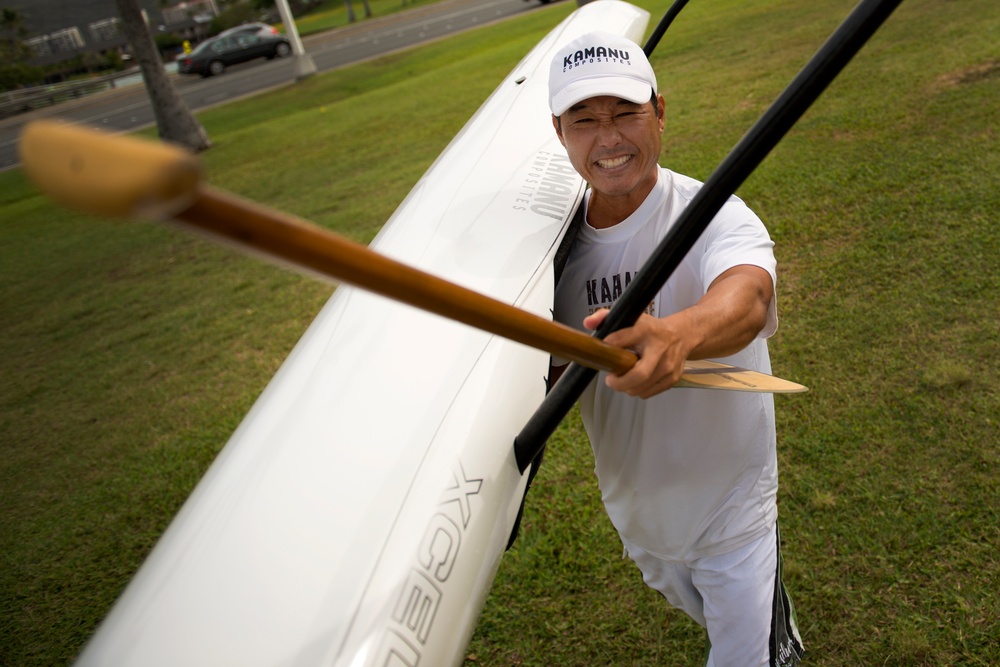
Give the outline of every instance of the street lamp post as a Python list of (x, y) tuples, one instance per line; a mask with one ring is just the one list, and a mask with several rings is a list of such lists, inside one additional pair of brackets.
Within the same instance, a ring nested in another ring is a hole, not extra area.
[(296, 80), (300, 80), (316, 73), (317, 69), (311, 57), (305, 52), (290, 9), (287, 0), (276, 0), (275, 4), (278, 10), (290, 42), (295, 60), (295, 72)]

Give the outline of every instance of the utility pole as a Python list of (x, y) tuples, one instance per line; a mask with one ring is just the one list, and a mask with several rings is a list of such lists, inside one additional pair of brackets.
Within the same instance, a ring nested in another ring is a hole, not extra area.
[(290, 9), (287, 0), (275, 0), (275, 4), (279, 11), (286, 34), (289, 38), (295, 60), (295, 75), (297, 81), (316, 73), (317, 69), (311, 57), (305, 52)]

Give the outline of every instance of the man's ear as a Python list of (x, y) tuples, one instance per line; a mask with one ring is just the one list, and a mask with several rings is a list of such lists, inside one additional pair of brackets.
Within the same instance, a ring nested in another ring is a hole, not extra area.
[(565, 142), (562, 131), (560, 118), (552, 114), (552, 120), (553, 126), (558, 137), (563, 146), (565, 147)]

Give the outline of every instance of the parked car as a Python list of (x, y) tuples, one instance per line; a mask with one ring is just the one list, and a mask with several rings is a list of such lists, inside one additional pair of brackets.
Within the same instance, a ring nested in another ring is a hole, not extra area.
[(221, 35), (203, 42), (191, 53), (179, 59), (178, 72), (185, 74), (198, 74), (204, 77), (222, 74), (228, 66), (258, 58), (272, 59), (276, 57), (285, 57), (291, 53), (291, 46), (288, 38), (282, 35), (237, 32), (226, 35)]
[(268, 34), (276, 36), (279, 35), (279, 31), (273, 26), (266, 23), (258, 22), (252, 22), (230, 28), (221, 32), (216, 36), (225, 36), (242, 33), (263, 35)]

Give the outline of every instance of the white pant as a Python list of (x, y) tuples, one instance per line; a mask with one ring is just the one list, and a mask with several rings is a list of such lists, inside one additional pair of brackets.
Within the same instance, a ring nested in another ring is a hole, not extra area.
[[(682, 610), (707, 630), (711, 646), (707, 667), (767, 667), (770, 663), (770, 641), (775, 620), (774, 607), (779, 554), (778, 550), (777, 527), (773, 526), (764, 536), (732, 552), (701, 558), (688, 562), (665, 561), (632, 544), (625, 543), (627, 553), (638, 566), (647, 585), (663, 594), (670, 604)], [(801, 643), (794, 628), (794, 622), (789, 619), (791, 632), (801, 655)], [(783, 661), (778, 664), (797, 664)]]

